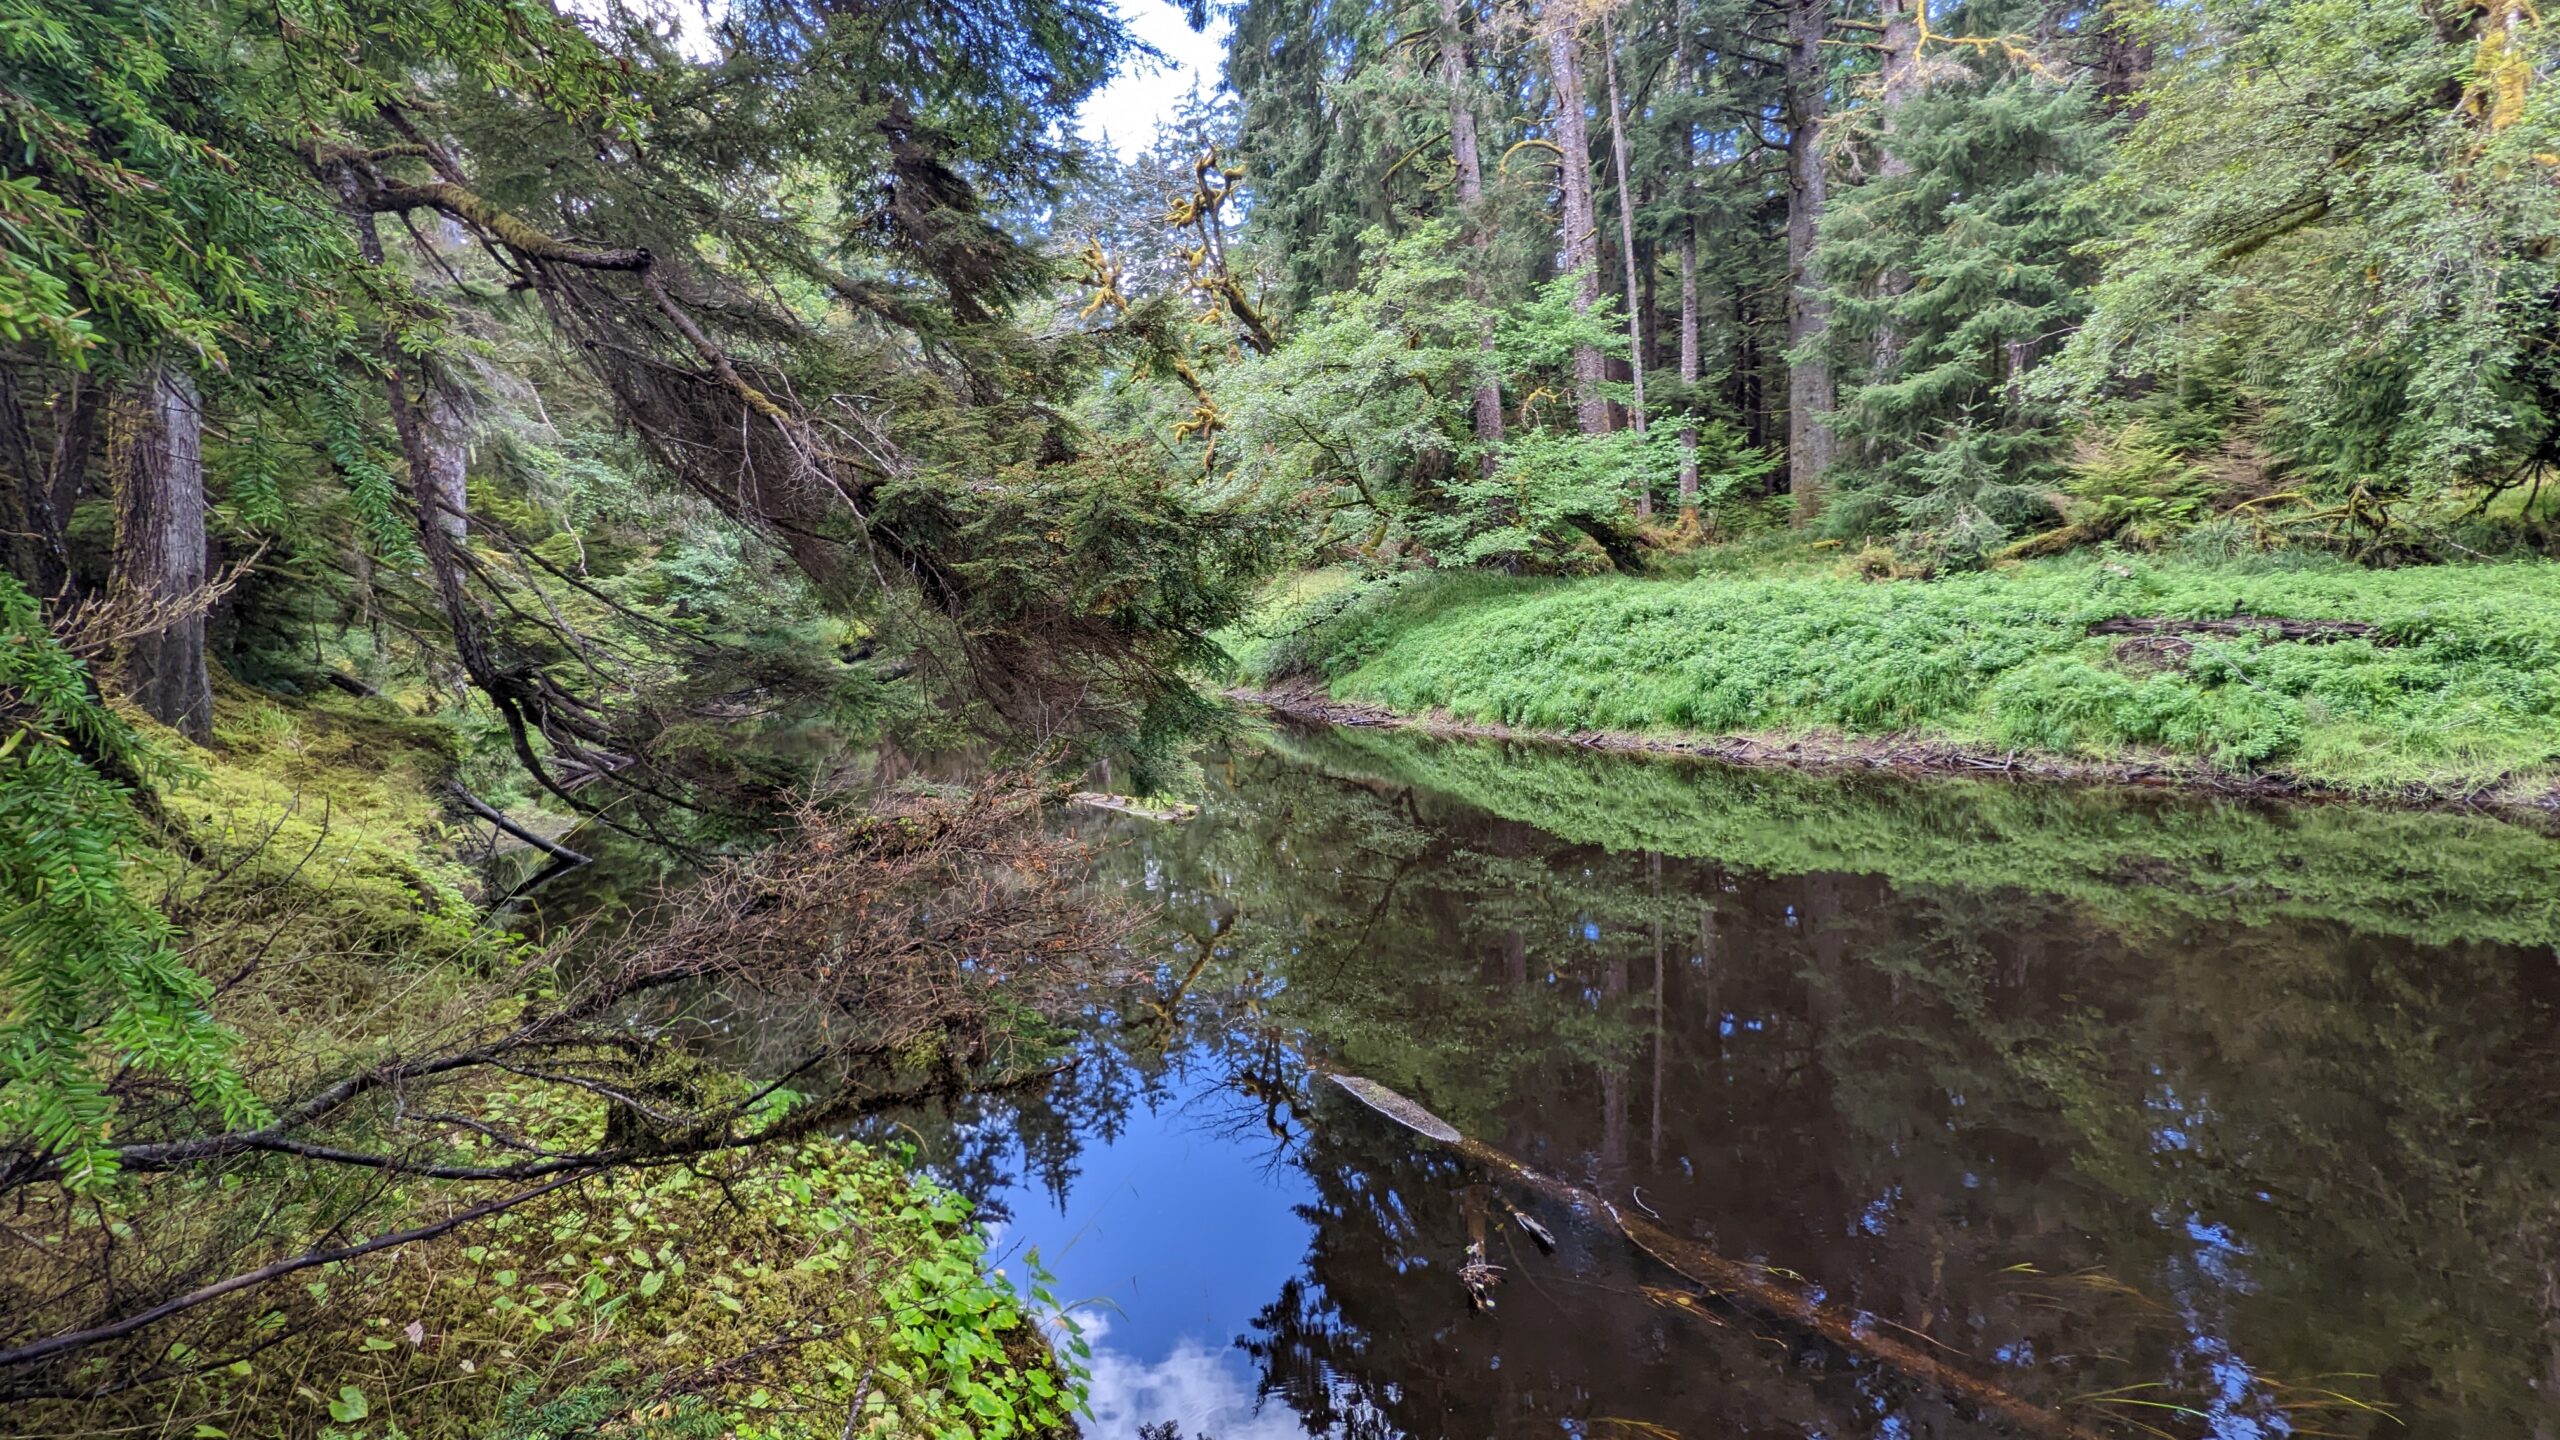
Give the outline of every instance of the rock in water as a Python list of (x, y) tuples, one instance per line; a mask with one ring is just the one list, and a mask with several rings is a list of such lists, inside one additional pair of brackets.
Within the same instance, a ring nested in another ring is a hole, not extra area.
[(1460, 1134), (1454, 1127), (1416, 1103), (1383, 1085), (1363, 1077), (1346, 1074), (1332, 1074), (1334, 1082), (1373, 1109), (1411, 1130), (1439, 1141), (1453, 1144), (1461, 1139)]

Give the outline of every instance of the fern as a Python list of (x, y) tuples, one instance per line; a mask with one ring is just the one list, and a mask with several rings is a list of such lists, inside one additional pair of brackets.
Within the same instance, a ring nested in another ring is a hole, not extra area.
[(0, 698), (14, 727), (0, 745), (0, 1147), (60, 1158), (74, 1188), (99, 1184), (114, 1174), (112, 1077), (126, 1068), (176, 1081), (227, 1125), (254, 1123), (261, 1108), (229, 1062), (232, 1039), (207, 1010), (207, 986), (178, 956), (170, 922), (125, 885), (123, 871), (136, 826), (127, 790), (104, 775), (92, 757), (134, 769), (154, 768), (133, 733), (92, 696), (83, 667), (45, 628), (38, 604), (14, 579), (0, 573)]

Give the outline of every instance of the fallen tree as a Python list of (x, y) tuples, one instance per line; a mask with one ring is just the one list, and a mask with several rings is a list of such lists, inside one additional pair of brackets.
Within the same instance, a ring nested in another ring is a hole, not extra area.
[(1847, 1351), (1977, 1408), (1983, 1415), (2028, 1433), (2063, 1440), (2099, 1440), (2097, 1433), (1978, 1375), (1884, 1333), (1892, 1324), (1867, 1312), (1826, 1300), (1823, 1288), (1764, 1267), (1726, 1258), (1641, 1216), (1627, 1213), (1595, 1192), (1550, 1175), (1459, 1129), (1392, 1089), (1361, 1076), (1334, 1073), (1331, 1080), (1375, 1111), (1467, 1158), (1498, 1179), (1509, 1180), (1567, 1208), (1586, 1222), (1615, 1229), (1645, 1254), (1715, 1296), (1823, 1338)]

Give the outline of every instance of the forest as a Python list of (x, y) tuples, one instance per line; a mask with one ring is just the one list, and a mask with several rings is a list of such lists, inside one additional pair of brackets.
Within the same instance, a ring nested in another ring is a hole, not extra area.
[[(1185, 85), (1135, 32), (1139, 0), (0, 0), (0, 1434), (199, 1436), (1045, 1436), (1091, 1426), (1097, 1360), (1037, 1254), (1006, 1251), (933, 1147), (971, 1139), (955, 1115), (1060, 1084), (1117, 987), (1160, 975), (1159, 878), (1115, 879), (1109, 837), (1187, 820), (1275, 719), (1716, 754), (1741, 768), (1979, 771), (2335, 805), (2304, 826), (2222, 811), (2183, 840), (2024, 799), (1893, 800), (1884, 820), (1799, 773), (1727, 785), (1579, 780), (1558, 759), (1418, 750), (1382, 772), (1561, 836), (1446, 882), (1543, 896), (1524, 869), (1667, 850), (1779, 875), (2028, 891), (2107, 933), (2179, 934), (2240, 893), (2248, 921), (2528, 948), (2551, 940), (2544, 820), (2560, 802), (2559, 36), (2519, 0), (1181, 0), (1224, 64)], [(1155, 131), (1115, 146), (1087, 107), (1123, 76), (1160, 77)], [(1376, 1014), (1288, 1019), (1289, 1034), (1367, 1035)], [(2003, 1064), (2081, 1105), (2004, 1030)], [(1575, 1063), (1633, 1064), (1587, 1035)]]

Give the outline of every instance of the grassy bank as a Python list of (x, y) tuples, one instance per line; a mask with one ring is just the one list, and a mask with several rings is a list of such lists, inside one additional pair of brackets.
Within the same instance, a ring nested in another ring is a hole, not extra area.
[[(1702, 573), (1690, 579), (1520, 579), (1471, 572), (1406, 574), (1366, 583), (1334, 572), (1294, 578), (1229, 643), (1247, 685), (1313, 681), (1337, 699), (1533, 730), (1708, 734), (1845, 735), (2074, 757), (2165, 759), (2238, 775), (2278, 774), (2345, 790), (2543, 796), (2560, 774), (2560, 564), (2371, 571), (2331, 563), (2196, 565), (2076, 557), (1930, 581), (1868, 580), (1849, 573)], [(2350, 622), (2370, 631), (2290, 641), (2247, 632), (2153, 638), (2090, 633), (2101, 622), (2130, 619), (2215, 620), (2238, 616)]]
[[(600, 1173), (446, 1233), (307, 1270), (154, 1335), (153, 1387), (12, 1406), (0, 1436), (107, 1434), (536, 1440), (574, 1435), (802, 1437), (893, 1434), (1051, 1435), (1066, 1430), (1075, 1386), (1030, 1317), (1031, 1297), (995, 1273), (965, 1204), (878, 1149), (824, 1135)], [(487, 920), (470, 863), (489, 831), (449, 818), (437, 795), (458, 760), (452, 727), (384, 700), (326, 696), (290, 701), (226, 684), (207, 748), (155, 731), (154, 744), (183, 770), (127, 877), (162, 899), (252, 1082), (287, 1091), (308, 1075), (352, 1074), (439, 1034), (473, 1034), (554, 991), (562, 969)], [(143, 1257), (125, 1283), (174, 1289), (304, 1249), (311, 1233), (346, 1238), (441, 1222), (489, 1194), (424, 1175), (299, 1169), (283, 1156), (247, 1156), (226, 1165), (131, 1173), (99, 1193), (23, 1203), (11, 1226), (36, 1254), (78, 1255), (101, 1225)], [(457, 1160), (497, 1166), (517, 1157), (506, 1133), (584, 1141), (614, 1124), (599, 1093), (506, 1079), (443, 1100)], [(710, 1092), (747, 1083), (706, 1062), (667, 1072), (668, 1084)], [(82, 1277), (71, 1261), (52, 1279), (22, 1254), (12, 1283), (47, 1294)], [(396, 1110), (367, 1121), (389, 1134)]]

